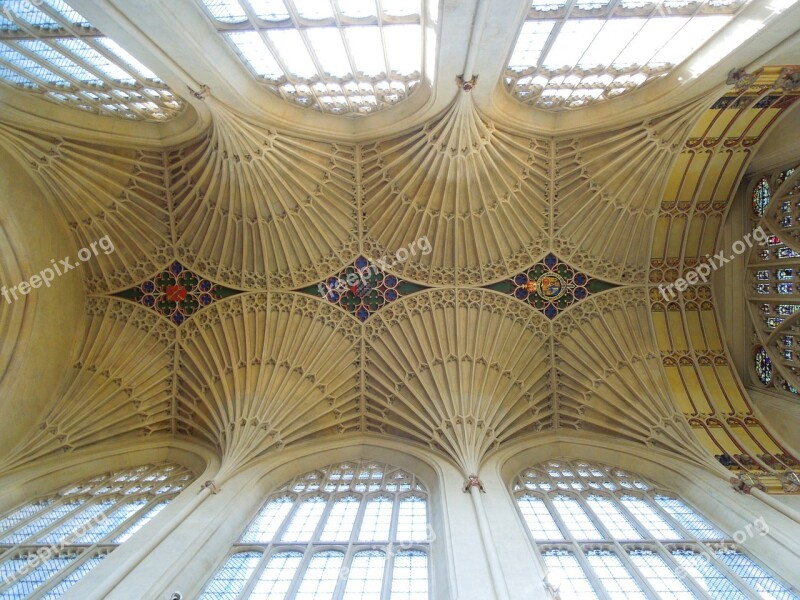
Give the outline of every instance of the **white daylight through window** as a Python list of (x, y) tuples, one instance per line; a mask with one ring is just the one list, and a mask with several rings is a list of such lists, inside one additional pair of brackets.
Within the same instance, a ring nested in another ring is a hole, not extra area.
[(409, 97), (421, 81), (423, 68), (423, 20), (420, 0), (253, 0), (202, 0), (203, 6), (219, 31), (251, 71), (273, 92), (288, 102), (330, 114), (353, 115), (369, 114), (394, 105)]
[[(634, 474), (613, 467), (576, 460), (554, 460), (526, 469), (514, 480), (512, 488), (521, 516), (545, 568), (547, 581), (556, 588), (561, 600), (690, 600), (708, 598), (715, 600), (745, 600), (749, 598), (776, 600), (800, 600), (800, 596), (747, 556), (737, 543), (681, 499)], [(754, 534), (759, 535), (757, 522), (753, 527)]]
[(432, 538), (428, 515), (428, 497), (425, 487), (411, 474), (401, 469), (369, 461), (336, 464), (305, 474), (289, 482), (273, 493), (241, 536), (202, 594), (200, 600), (430, 600), (430, 546)]

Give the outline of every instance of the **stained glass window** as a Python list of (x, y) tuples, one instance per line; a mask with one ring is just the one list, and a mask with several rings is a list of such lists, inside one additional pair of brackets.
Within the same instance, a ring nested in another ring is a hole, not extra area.
[[(793, 347), (793, 335), (800, 332), (800, 324), (796, 319), (800, 306), (800, 240), (800, 174), (793, 167), (756, 174), (750, 181), (743, 183), (742, 190), (751, 194), (752, 206), (747, 231), (756, 240), (766, 233), (766, 243), (761, 247), (754, 246), (748, 263), (747, 280), (755, 294), (749, 296), (750, 311), (751, 345), (753, 364), (749, 379), (753, 384), (766, 386), (777, 393), (795, 396), (800, 375), (800, 362)], [(772, 205), (781, 212), (768, 210)]]
[(754, 597), (800, 598), (741, 551), (733, 540), (682, 500), (634, 474), (603, 465), (571, 460), (554, 460), (526, 469), (514, 480), (512, 488), (522, 519), (545, 566), (547, 583), (557, 588), (561, 600), (582, 600), (601, 597), (616, 600), (663, 598), (693, 600), (708, 594), (713, 598), (736, 600)]
[(758, 347), (755, 352), (754, 359), (755, 370), (759, 380), (765, 385), (769, 385), (772, 380), (772, 363), (766, 351), (763, 347)]
[[(505, 71), (505, 82), (510, 93), (519, 101), (547, 109), (575, 108), (620, 95), (666, 74), (686, 59), (732, 20), (746, 4), (748, 0), (738, 0), (722, 3), (712, 0), (700, 0), (693, 2), (621, 2), (602, 0), (568, 2), (564, 0), (541, 1), (533, 0)], [(740, 44), (756, 30), (741, 28), (737, 39)], [(717, 56), (711, 63), (698, 67), (697, 71), (711, 66), (723, 56)]]
[(202, 0), (203, 5), (220, 33), (254, 74), (273, 92), (286, 101), (326, 113), (358, 115), (369, 114), (396, 104), (409, 97), (422, 79), (423, 67), (422, 55), (423, 23), (420, 0), (344, 0), (336, 3), (304, 0)]
[(59, 598), (117, 547), (153, 518), (183, 489), (194, 479), (192, 473), (183, 467), (170, 464), (161, 464), (105, 473), (45, 497), (37, 498), (0, 518), (0, 591), (0, 597), (11, 600), (33, 597), (44, 598)]
[(754, 187), (752, 194), (752, 205), (753, 211), (757, 216), (762, 217), (764, 216), (767, 207), (771, 199), (771, 192), (769, 184), (765, 178), (761, 178)]
[(292, 598), (307, 600), (334, 598), (346, 600), (370, 600), (389, 597), (383, 590), (390, 590), (391, 600), (429, 600), (429, 557), (431, 540), (426, 489), (413, 475), (399, 469), (367, 460), (328, 466), (295, 478), (273, 493), (236, 543), (231, 553), (206, 586), (201, 600), (233, 600), (240, 598), (267, 600), (284, 600), (292, 589)]
[(16, 87), (34, 91), (46, 99), (75, 108), (102, 115), (119, 117), (130, 120), (165, 121), (179, 115), (185, 104), (151, 71), (112, 40), (106, 37), (61, 0), (0, 0), (0, 81)]

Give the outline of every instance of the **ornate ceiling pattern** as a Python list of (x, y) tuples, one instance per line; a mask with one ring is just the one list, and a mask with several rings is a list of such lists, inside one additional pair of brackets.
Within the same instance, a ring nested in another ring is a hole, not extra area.
[(6, 470), (57, 452), (64, 452), (129, 435), (146, 436), (172, 432), (174, 428), (174, 359), (176, 351), (174, 329), (169, 322), (154, 312), (116, 298), (90, 296), (87, 300), (84, 336), (71, 372), (60, 391), (59, 398), (42, 418), (37, 430), (29, 434), (24, 442), (0, 463), (0, 468)]
[[(701, 431), (722, 430), (756, 462), (760, 453), (778, 459), (781, 448), (755, 419), (721, 341), (709, 287), (692, 288), (674, 303), (660, 302), (656, 287), (712, 250), (730, 197), (758, 140), (791, 103), (767, 85), (747, 102), (748, 89), (734, 92), (737, 102), (711, 110), (709, 98), (619, 129), (548, 138), (505, 128), (482, 115), (466, 91), (439, 118), (395, 138), (352, 144), (300, 138), (242, 117), (211, 97), (206, 101), (214, 119), (210, 130), (192, 143), (152, 152), (105, 148), (5, 127), (2, 142), (36, 175), (71, 225), (77, 248), (108, 234), (117, 250), (85, 268), (88, 298), (84, 339), (70, 380), (35, 434), (7, 460), (8, 466), (122, 435), (185, 435), (207, 442), (219, 450), (226, 474), (273, 450), (308, 440), (359, 432), (396, 436), (425, 445), (449, 457), (467, 473), (477, 471), (492, 450), (544, 430), (585, 430), (675, 453), (701, 465), (717, 452)], [(216, 300), (176, 325), (141, 303), (109, 296), (151, 280), (175, 261), (207, 281), (245, 292)], [(550, 254), (578, 272), (618, 287), (597, 291), (548, 318), (525, 299), (485, 288), (529, 270)], [(360, 257), (380, 265), (383, 273), (417, 286), (370, 312), (366, 319), (308, 288), (320, 289)], [(764, 462), (761, 475), (776, 472)]]
[(235, 288), (251, 290), (288, 289), (309, 285), (354, 259), (359, 253), (356, 184), (356, 147), (332, 143), (297, 139), (257, 125), (236, 115), (211, 99), (215, 117), (212, 129), (197, 142), (170, 151), (165, 159), (169, 167), (169, 195), (173, 204), (175, 251), (182, 261), (214, 279)]
[[(669, 176), (652, 245), (650, 283), (668, 285), (701, 263), (707, 263), (711, 255), (723, 249), (727, 260), (730, 249), (717, 247), (721, 228), (746, 168), (759, 143), (785, 112), (800, 96), (797, 91), (783, 91), (781, 68), (771, 68), (742, 78), (732, 91), (720, 98), (697, 120)], [(650, 290), (652, 314), (664, 368), (679, 406), (703, 446), (725, 466), (737, 473), (748, 472), (758, 477), (774, 493), (792, 485), (783, 474), (797, 468), (798, 461), (756, 418), (746, 392), (733, 366), (722, 336), (711, 287), (703, 284), (690, 287), (681, 294), (662, 296), (657, 287)]]
[(33, 133), (0, 123), (3, 144), (32, 171), (63, 214), (74, 236), (77, 248), (86, 248), (108, 235), (116, 250), (112, 253), (102, 253), (82, 266), (88, 291), (107, 293), (127, 288), (156, 272), (171, 258), (170, 206), (166, 199), (164, 153), (104, 147)]

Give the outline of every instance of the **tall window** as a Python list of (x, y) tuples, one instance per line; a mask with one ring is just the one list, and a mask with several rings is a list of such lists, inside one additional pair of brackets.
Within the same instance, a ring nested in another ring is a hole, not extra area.
[(800, 181), (793, 167), (760, 174), (744, 185), (750, 202), (748, 232), (761, 228), (768, 239), (764, 245), (754, 245), (750, 253), (746, 275), (745, 290), (751, 320), (751, 358), (750, 379), (754, 385), (767, 387), (784, 394), (800, 395), (800, 323), (800, 289)]
[(86, 111), (134, 120), (164, 121), (177, 116), (185, 105), (155, 74), (116, 43), (91, 25), (86, 19), (62, 0), (0, 0), (0, 81), (25, 89), (34, 90), (49, 100)]
[[(734, 540), (674, 495), (660, 490), (642, 478), (615, 468), (578, 461), (550, 461), (525, 470), (514, 480), (513, 491), (519, 510), (545, 566), (548, 581), (558, 587), (561, 600), (626, 600), (647, 599), (676, 600), (703, 598), (734, 600), (757, 598), (776, 600), (799, 600), (800, 596), (743, 553)], [(767, 524), (757, 520), (734, 537), (741, 541), (747, 536), (762, 535)]]
[(413, 475), (399, 469), (371, 462), (363, 461), (335, 465), (308, 473), (287, 483), (271, 496), (236, 543), (231, 553), (206, 587), (200, 600), (232, 600), (248, 598), (262, 600), (378, 600), (429, 600), (429, 533), (426, 490)]
[[(620, 95), (666, 74), (685, 60), (732, 20), (747, 5), (747, 0), (670, 0), (663, 2), (636, 0), (532, 0), (527, 17), (519, 34), (505, 73), (506, 88), (519, 101), (546, 109), (576, 108)], [(738, 30), (735, 48), (758, 29), (744, 25)], [(722, 56), (716, 54), (696, 69), (695, 75), (716, 63)]]
[(261, 0), (202, 0), (203, 5), (219, 31), (254, 74), (274, 93), (289, 102), (330, 114), (368, 114), (391, 106), (409, 97), (422, 77), (423, 20), (420, 0)]
[(170, 464), (144, 466), (103, 474), (50, 495), (38, 498), (0, 517), (0, 599), (57, 599), (116, 548), (160, 512), (195, 477), (186, 468)]

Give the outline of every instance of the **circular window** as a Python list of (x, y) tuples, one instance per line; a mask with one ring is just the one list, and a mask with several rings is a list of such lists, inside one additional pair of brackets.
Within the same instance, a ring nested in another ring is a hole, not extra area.
[(771, 361), (766, 351), (763, 347), (758, 347), (755, 352), (754, 359), (755, 369), (759, 379), (764, 385), (769, 385), (772, 381), (772, 366)]
[(752, 197), (752, 205), (754, 213), (759, 217), (763, 217), (766, 211), (766, 209), (771, 199), (771, 191), (768, 183), (765, 178), (761, 178), (758, 182), (753, 190)]

